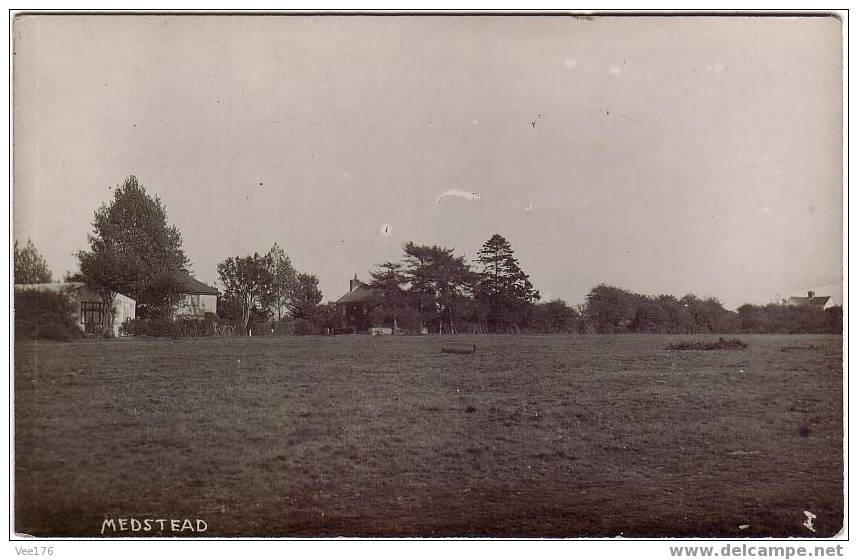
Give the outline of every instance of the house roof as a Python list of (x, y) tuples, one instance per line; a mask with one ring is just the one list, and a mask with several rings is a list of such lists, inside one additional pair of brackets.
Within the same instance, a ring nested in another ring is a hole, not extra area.
[(201, 282), (184, 272), (177, 272), (176, 277), (183, 285), (183, 293), (187, 294), (214, 295), (219, 295), (219, 291), (215, 288)]
[(374, 289), (364, 284), (360, 283), (349, 292), (340, 298), (335, 302), (336, 304), (345, 303), (358, 303), (368, 301), (377, 296), (377, 290)]
[[(14, 288), (17, 293), (34, 291), (41, 292), (50, 292), (60, 294), (70, 294), (73, 292), (79, 293), (75, 296), (87, 301), (100, 301), (102, 297), (97, 290), (83, 282), (58, 282), (56, 283), (15, 284)], [(136, 302), (132, 298), (120, 293), (116, 293), (116, 297), (126, 301)]]
[(813, 298), (803, 297), (789, 297), (787, 301), (788, 305), (795, 306), (804, 306), (824, 308), (831, 299), (831, 296), (818, 296)]
[(70, 291), (74, 291), (84, 287), (86, 284), (82, 282), (66, 282), (62, 283), (47, 283), (25, 284), (14, 284), (15, 291), (21, 292), (24, 291), (39, 291), (59, 293)]

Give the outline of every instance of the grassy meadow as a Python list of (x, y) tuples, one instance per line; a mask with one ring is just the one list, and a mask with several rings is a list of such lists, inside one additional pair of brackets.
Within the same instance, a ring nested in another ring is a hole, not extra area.
[[(475, 355), (443, 354), (439, 348), (452, 337), (313, 337), (89, 340), (71, 343), (17, 342), (15, 350), (15, 527), (18, 532), (43, 536), (99, 536), (104, 518), (137, 517), (201, 518), (209, 525), (203, 536), (618, 536), (830, 536), (841, 530), (843, 515), (842, 337), (819, 335), (742, 335), (746, 350), (666, 351), (675, 342), (717, 340), (718, 336), (620, 335), (616, 336), (459, 336), (454, 340), (477, 343)], [(805, 510), (815, 513), (815, 534), (802, 526)]]

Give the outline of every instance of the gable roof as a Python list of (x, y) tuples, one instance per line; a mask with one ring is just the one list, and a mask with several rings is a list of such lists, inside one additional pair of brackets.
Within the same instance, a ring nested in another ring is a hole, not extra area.
[(347, 303), (358, 303), (368, 301), (376, 297), (378, 295), (378, 291), (364, 284), (360, 283), (349, 292), (337, 300), (334, 304)]
[(201, 282), (184, 272), (178, 272), (176, 275), (176, 279), (183, 284), (183, 293), (197, 295), (219, 295), (219, 291), (215, 288)]
[(788, 305), (795, 306), (804, 306), (824, 308), (831, 299), (831, 296), (818, 296), (813, 298), (803, 297), (789, 297), (787, 301)]

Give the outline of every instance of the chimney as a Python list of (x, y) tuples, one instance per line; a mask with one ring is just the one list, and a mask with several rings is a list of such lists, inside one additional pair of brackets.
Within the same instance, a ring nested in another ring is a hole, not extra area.
[(349, 290), (350, 292), (360, 285), (360, 283), (358, 279), (356, 273), (354, 277), (354, 278), (349, 280)]
[(815, 292), (813, 291), (808, 291), (808, 299), (813, 299), (815, 295)]

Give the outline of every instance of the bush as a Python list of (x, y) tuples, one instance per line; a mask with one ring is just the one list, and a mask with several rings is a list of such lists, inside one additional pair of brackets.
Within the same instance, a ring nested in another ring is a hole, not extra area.
[(213, 336), (216, 332), (216, 323), (210, 316), (204, 319), (183, 317), (174, 320), (164, 317), (155, 317), (157, 318), (127, 320), (121, 327), (121, 333), (130, 335), (174, 338), (187, 337), (198, 337)]
[(180, 325), (176, 322), (164, 317), (156, 317), (152, 318), (130, 319), (123, 323), (121, 330), (124, 334), (139, 336), (167, 337), (178, 338), (181, 334)]
[(747, 348), (747, 343), (737, 338), (726, 340), (722, 337), (716, 342), (694, 342), (688, 341), (672, 344), (667, 347), (668, 350), (742, 350)]
[(24, 291), (14, 293), (15, 329), (15, 337), (19, 339), (37, 339), (67, 341), (82, 337), (83, 333), (74, 316), (72, 303), (65, 294), (37, 291)]
[(274, 334), (289, 335), (315, 335), (322, 334), (324, 331), (322, 327), (309, 320), (299, 318), (276, 322), (274, 329)]
[(32, 338), (36, 339), (60, 341), (69, 341), (80, 337), (82, 333), (74, 324), (71, 325), (67, 324), (64, 318), (54, 313), (47, 313), (39, 316), (38, 320), (38, 324), (32, 334)]

